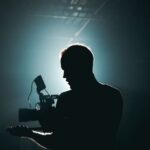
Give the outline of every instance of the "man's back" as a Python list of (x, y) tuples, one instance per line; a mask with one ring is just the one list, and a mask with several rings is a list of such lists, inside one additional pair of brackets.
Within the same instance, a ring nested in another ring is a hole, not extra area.
[(64, 144), (66, 149), (91, 149), (96, 148), (106, 150), (112, 150), (115, 145), (115, 138), (120, 120), (122, 111), (122, 100), (120, 94), (117, 90), (105, 85), (100, 84), (96, 82), (94, 82), (86, 87), (81, 91), (75, 91), (71, 90), (67, 92), (61, 94), (57, 106), (57, 110), (63, 119), (59, 123), (58, 127), (59, 133), (58, 135), (62, 134), (63, 140), (61, 137), (59, 142)]

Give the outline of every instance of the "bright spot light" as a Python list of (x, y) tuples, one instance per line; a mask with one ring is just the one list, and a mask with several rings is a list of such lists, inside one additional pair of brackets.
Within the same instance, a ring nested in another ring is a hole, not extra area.
[(80, 6), (76, 8), (78, 9), (76, 10), (81, 11), (82, 9), (82, 7)]

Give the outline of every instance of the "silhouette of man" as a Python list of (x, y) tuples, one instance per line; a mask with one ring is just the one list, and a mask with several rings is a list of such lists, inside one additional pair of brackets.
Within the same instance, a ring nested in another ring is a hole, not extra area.
[(49, 149), (60, 150), (85, 150), (89, 149), (110, 150), (114, 150), (116, 142), (116, 136), (119, 124), (122, 114), (122, 100), (121, 95), (119, 91), (109, 86), (98, 83), (93, 73), (93, 55), (89, 48), (85, 46), (81, 45), (73, 45), (61, 52), (61, 67), (64, 72), (64, 77), (70, 86), (71, 90), (60, 94), (59, 99), (57, 103), (55, 117), (55, 125), (53, 128), (53, 134), (44, 136), (34, 133), (30, 129), (23, 127), (16, 127), (9, 131), (12, 135), (23, 136), (30, 138), (34, 140), (42, 146)]

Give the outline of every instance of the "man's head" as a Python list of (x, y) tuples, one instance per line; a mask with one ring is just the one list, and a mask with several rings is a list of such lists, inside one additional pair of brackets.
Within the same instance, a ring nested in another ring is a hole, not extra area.
[(89, 48), (85, 47), (87, 46), (79, 45), (73, 45), (71, 46), (70, 46), (66, 49), (62, 51), (61, 56), (61, 66), (64, 71), (64, 77), (71, 87), (72, 89), (75, 88), (79, 87), (82, 84), (87, 80), (89, 79), (87, 78), (93, 74), (93, 55)]

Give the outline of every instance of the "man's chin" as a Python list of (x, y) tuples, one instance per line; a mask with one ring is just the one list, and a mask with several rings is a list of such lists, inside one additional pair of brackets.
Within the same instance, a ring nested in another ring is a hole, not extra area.
[(74, 90), (78, 90), (80, 88), (78, 84), (78, 86), (76, 85), (69, 84), (70, 88), (70, 89)]

